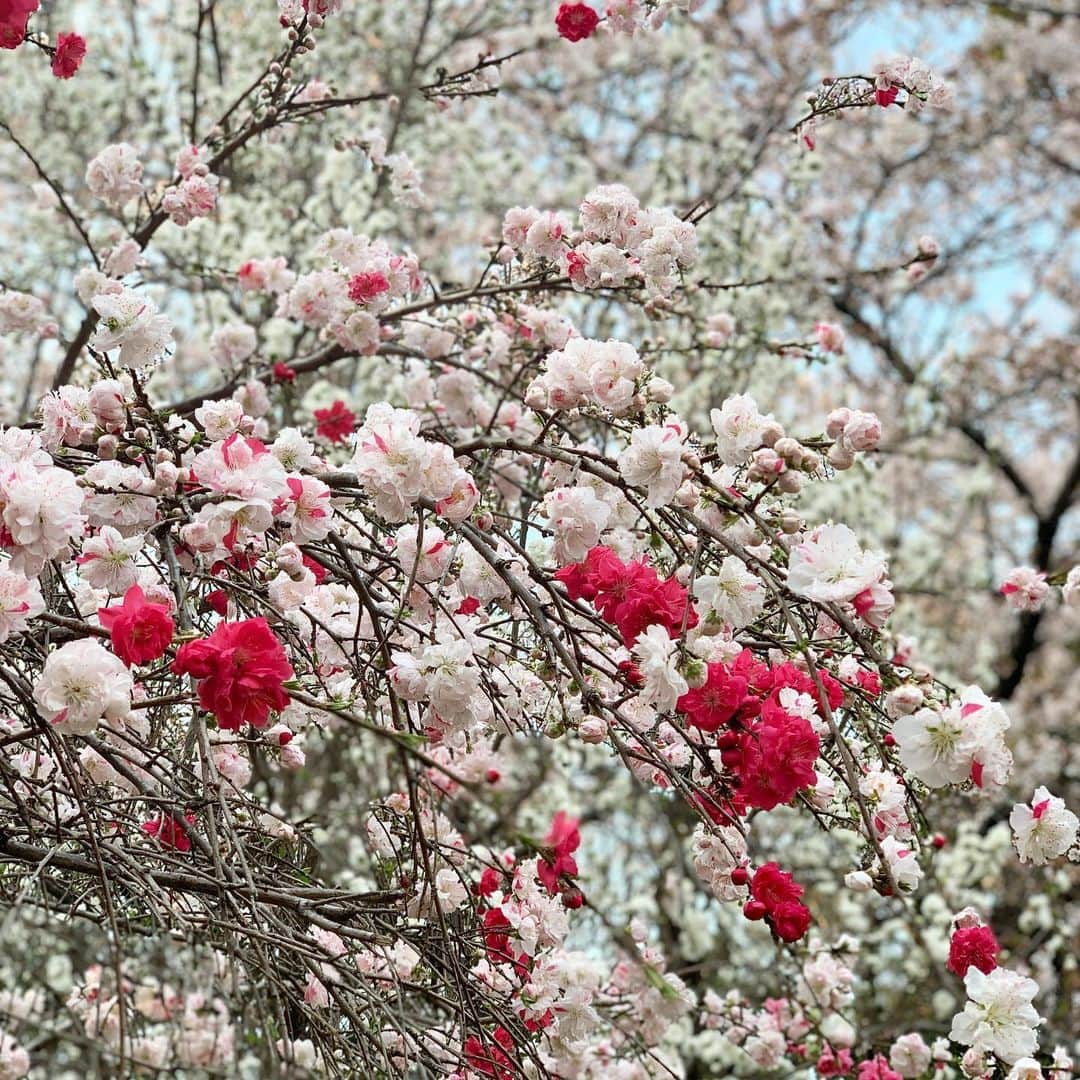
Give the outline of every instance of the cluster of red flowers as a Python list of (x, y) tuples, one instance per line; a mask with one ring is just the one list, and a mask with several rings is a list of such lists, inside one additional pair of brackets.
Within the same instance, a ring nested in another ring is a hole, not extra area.
[[(569, 817), (563, 810), (555, 814), (548, 833), (544, 839), (544, 849), (537, 865), (537, 875), (541, 882), (553, 896), (559, 893), (565, 880), (577, 876), (578, 870), (573, 854), (580, 845), (579, 819)], [(579, 902), (569, 906), (579, 906)]]
[(316, 421), (316, 434), (320, 437), (333, 444), (346, 442), (355, 428), (357, 417), (340, 399), (334, 401), (329, 408), (319, 409), (314, 410), (314, 417)]
[[(26, 37), (28, 20), (39, 8), (39, 0), (0, 0), (0, 49), (14, 49), (21, 45)], [(79, 34), (72, 32), (60, 32), (54, 48), (45, 50), (52, 53), (51, 71), (59, 79), (70, 79), (79, 69), (87, 51), (85, 39)]]
[(178, 674), (189, 674), (197, 679), (199, 700), (203, 708), (216, 716), (219, 726), (227, 730), (238, 730), (246, 724), (265, 727), (270, 711), (280, 711), (288, 705), (290, 699), (282, 684), (294, 674), (283, 647), (263, 617), (228, 623), (222, 622), (208, 638), (186, 643), (178, 651), (171, 669)]
[(744, 915), (751, 920), (764, 920), (782, 941), (791, 942), (798, 940), (806, 933), (811, 921), (810, 910), (799, 900), (803, 893), (803, 887), (794, 881), (791, 875), (780, 868), (778, 864), (771, 862), (763, 865), (756, 870), (750, 882), (751, 899), (744, 906)]
[(812, 677), (790, 662), (771, 668), (745, 649), (732, 664), (709, 664), (705, 684), (684, 694), (676, 704), (688, 724), (710, 734), (725, 725), (725, 729), (716, 739), (724, 766), (733, 773), (732, 807), (741, 814), (748, 808), (768, 810), (790, 801), (800, 789), (816, 783), (815, 763), (820, 750), (820, 739), (806, 718), (789, 713), (781, 703), (781, 691), (789, 690), (812, 697), (820, 708), (838, 709), (843, 699), (843, 685), (826, 673), (820, 673), (824, 699)]
[(481, 1076), (491, 1077), (495, 1080), (511, 1080), (517, 1074), (517, 1070), (510, 1056), (514, 1049), (513, 1039), (509, 1032), (501, 1025), (496, 1027), (489, 1040), (473, 1034), (467, 1037), (463, 1046), (464, 1054), (470, 1069)]
[(110, 633), (113, 651), (129, 667), (147, 663), (163, 656), (172, 640), (174, 625), (167, 605), (148, 602), (141, 587), (135, 584), (125, 592), (122, 605), (98, 609), (100, 625)]
[(584, 562), (567, 565), (556, 572), (555, 577), (565, 585), (571, 600), (588, 600), (606, 620), (617, 627), (626, 646), (630, 647), (647, 627), (656, 624), (663, 625), (673, 637), (696, 625), (699, 617), (688, 599), (687, 590), (673, 578), (661, 580), (653, 567), (643, 560), (624, 563), (610, 548), (599, 546), (590, 549)]
[(595, 30), (600, 21), (598, 15), (591, 7), (584, 3), (561, 3), (558, 9), (555, 21), (560, 36), (571, 42), (575, 42), (588, 38)]
[(997, 957), (1000, 947), (990, 926), (972, 926), (958, 928), (951, 936), (947, 968), (963, 979), (969, 969), (972, 965), (987, 975), (997, 967)]

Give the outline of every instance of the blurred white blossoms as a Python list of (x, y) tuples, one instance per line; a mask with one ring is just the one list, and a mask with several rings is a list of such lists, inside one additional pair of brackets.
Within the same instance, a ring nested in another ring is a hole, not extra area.
[(791, 553), (789, 563), (788, 586), (793, 593), (820, 602), (848, 602), (878, 583), (886, 573), (886, 560), (881, 552), (863, 550), (855, 533), (844, 524), (829, 524), (815, 528)]
[(92, 298), (92, 306), (101, 318), (91, 342), (93, 347), (104, 352), (120, 346), (119, 363), (129, 367), (140, 367), (157, 361), (172, 343), (172, 324), (168, 317), (161, 314), (149, 299), (130, 289), (125, 289), (119, 293), (100, 293)]
[(61, 733), (87, 735), (95, 731), (103, 719), (121, 721), (130, 711), (133, 680), (130, 671), (118, 657), (92, 637), (66, 643), (48, 657), (41, 673), (34, 685), (34, 695), (40, 715)]
[(1008, 820), (1013, 832), (1015, 846), (1021, 862), (1041, 865), (1066, 853), (1076, 841), (1080, 822), (1076, 814), (1067, 808), (1063, 800), (1052, 795), (1044, 785), (1036, 789), (1030, 805), (1021, 803), (1014, 805)]
[(954, 1041), (970, 1046), (979, 1051), (992, 1053), (1010, 1064), (1035, 1053), (1038, 1044), (1035, 1028), (1042, 1022), (1032, 1002), (1038, 991), (1038, 983), (1008, 969), (999, 967), (986, 974), (973, 964), (965, 974), (964, 985), (969, 999), (962, 1012), (954, 1017), (949, 1037)]

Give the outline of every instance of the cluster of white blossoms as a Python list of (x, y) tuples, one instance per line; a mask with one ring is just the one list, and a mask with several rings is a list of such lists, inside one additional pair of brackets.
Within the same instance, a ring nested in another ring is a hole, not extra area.
[[(971, 1058), (965, 1057), (965, 1062), (972, 1066), (985, 1054), (992, 1054), (1010, 1065), (1035, 1053), (1038, 1045), (1036, 1029), (1042, 1022), (1032, 1002), (1040, 990), (1034, 980), (1000, 966), (986, 974), (973, 964), (966, 972), (964, 983), (968, 999), (963, 1010), (954, 1017), (949, 1038), (971, 1048)], [(968, 1075), (978, 1075), (981, 1069), (968, 1069)]]
[(10, 568), (36, 578), (50, 559), (65, 558), (69, 553), (72, 539), (81, 535), (85, 519), (83, 512), (84, 494), (72, 473), (53, 465), (47, 454), (42, 461), (41, 443), (36, 434), (14, 429), (0, 432), (0, 533), (4, 538), (4, 547), (11, 553)]
[(34, 686), (34, 695), (41, 716), (59, 732), (86, 736), (96, 730), (103, 720), (122, 722), (130, 711), (133, 688), (133, 678), (127, 666), (112, 652), (95, 639), (87, 638), (66, 643), (49, 655)]
[(365, 354), (374, 353), (382, 339), (378, 316), (386, 311), (392, 303), (418, 291), (422, 283), (417, 261), (414, 255), (394, 253), (383, 240), (373, 240), (338, 227), (323, 234), (316, 244), (313, 253), (316, 258), (330, 263), (330, 267), (314, 270), (289, 281), (279, 269), (251, 264), (248, 287), (265, 278), (264, 289), (280, 293), (277, 314), (332, 336), (346, 350)]
[(350, 469), (355, 472), (378, 513), (389, 522), (401, 522), (408, 518), (412, 506), (421, 498), (434, 502), (438, 513), (454, 523), (465, 520), (476, 506), (479, 497), (477, 489), (466, 470), (456, 462), (449, 446), (423, 438), (420, 434), (421, 418), (415, 411), (395, 408), (384, 402), (369, 406), (363, 423), (357, 433)]
[(637, 396), (638, 382), (644, 370), (644, 366), (634, 346), (614, 340), (598, 341), (574, 336), (562, 348), (548, 354), (543, 372), (528, 387), (524, 400), (532, 407), (564, 411), (592, 405), (607, 409), (617, 416), (644, 402)]
[(585, 197), (579, 208), (579, 229), (575, 233), (566, 214), (517, 206), (507, 212), (502, 227), (503, 248), (499, 260), (508, 263), (516, 254), (558, 265), (574, 285), (583, 288), (618, 288), (640, 281), (653, 297), (668, 297), (679, 284), (681, 273), (693, 266), (698, 256), (695, 225), (666, 209), (642, 207), (636, 196), (622, 184), (600, 185)]
[(205, 147), (187, 146), (177, 154), (175, 165), (180, 181), (166, 189), (161, 198), (161, 208), (175, 224), (184, 227), (196, 219), (210, 216), (217, 204), (219, 181), (210, 171)]
[(881, 552), (863, 549), (857, 536), (848, 526), (841, 524), (827, 524), (814, 529), (799, 540), (790, 553), (787, 584), (792, 593), (823, 603), (849, 604), (860, 617), (875, 626), (883, 625), (894, 605), (885, 557)]
[(695, 827), (691, 843), (691, 858), (695, 872), (717, 898), (723, 901), (732, 901), (746, 898), (746, 886), (734, 883), (731, 875), (734, 868), (745, 865), (747, 856), (746, 839), (735, 826), (720, 826), (708, 831), (700, 824)]

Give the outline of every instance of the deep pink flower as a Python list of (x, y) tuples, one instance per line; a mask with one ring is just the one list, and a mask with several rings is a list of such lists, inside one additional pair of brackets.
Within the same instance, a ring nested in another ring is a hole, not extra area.
[(1000, 948), (991, 927), (987, 926), (974, 926), (957, 929), (951, 937), (947, 968), (963, 979), (971, 965), (987, 975), (997, 967), (997, 956)]
[(803, 887), (796, 882), (790, 873), (783, 871), (777, 863), (769, 862), (759, 867), (755, 872), (750, 884), (751, 896), (765, 904), (767, 909), (771, 910), (781, 904), (798, 901), (803, 893)]
[(794, 942), (802, 938), (806, 933), (811, 923), (811, 912), (803, 903), (796, 901), (790, 901), (778, 904), (769, 913), (768, 917), (769, 923), (779, 938), (786, 942)]
[(19, 46), (24, 41), (27, 22), (31, 14), (38, 10), (39, 0), (0, 0), (0, 48), (13, 49)]
[(87, 51), (85, 39), (77, 33), (71, 32), (61, 32), (58, 36), (52, 61), (51, 69), (54, 76), (61, 79), (69, 79), (79, 70)]
[[(189, 852), (192, 846), (191, 840), (187, 833), (172, 815), (162, 814), (157, 817), (146, 821), (141, 827), (143, 832), (157, 840), (161, 846), (184, 853)], [(194, 826), (196, 819), (195, 813), (188, 812), (183, 816), (188, 826)]]
[(679, 699), (676, 706), (679, 711), (685, 714), (687, 723), (703, 731), (712, 732), (735, 717), (747, 697), (747, 678), (733, 675), (722, 663), (708, 664), (706, 683), (700, 687), (691, 690)]
[(98, 609), (99, 620), (103, 628), (110, 632), (113, 651), (128, 667), (150, 662), (163, 656), (173, 636), (174, 624), (167, 605), (147, 602), (141, 586), (134, 585), (126, 591), (121, 605)]
[(238, 621), (221, 623), (209, 637), (187, 643), (178, 650), (171, 669), (178, 674), (190, 674), (198, 680), (199, 701), (203, 708), (216, 716), (219, 726), (227, 730), (236, 730), (248, 724), (258, 727), (265, 727), (270, 712), (285, 709), (290, 699), (282, 684), (294, 676), (283, 647), (263, 617)]
[(573, 877), (578, 874), (578, 868), (572, 854), (580, 845), (579, 819), (570, 817), (560, 810), (554, 816), (550, 830), (544, 839), (545, 852), (537, 862), (537, 876), (552, 895), (559, 893), (559, 881), (562, 876)]
[(741, 742), (742, 760), (737, 771), (740, 781), (738, 800), (747, 806), (768, 810), (790, 801), (800, 789), (814, 785), (817, 779), (814, 765), (820, 752), (820, 739), (806, 719), (785, 713), (774, 707)]
[(348, 295), (355, 303), (365, 304), (380, 294), (389, 290), (390, 285), (385, 275), (378, 271), (369, 271), (356, 274), (350, 280), (348, 284)]
[(595, 30), (599, 22), (599, 17), (593, 9), (584, 3), (562, 3), (557, 12), (555, 21), (560, 36), (571, 42), (575, 42), (588, 38)]

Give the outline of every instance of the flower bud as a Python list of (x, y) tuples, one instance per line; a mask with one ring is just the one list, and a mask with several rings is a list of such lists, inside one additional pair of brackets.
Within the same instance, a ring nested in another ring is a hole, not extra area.
[(674, 393), (674, 387), (669, 381), (658, 376), (653, 376), (646, 385), (646, 391), (649, 399), (654, 402), (661, 404), (665, 404), (670, 401)]
[(838, 439), (851, 418), (851, 409), (844, 407), (831, 411), (827, 418), (826, 425), (826, 435), (831, 439)]
[(781, 491), (790, 494), (796, 494), (801, 490), (803, 483), (803, 479), (801, 474), (797, 472), (788, 470), (781, 474), (778, 479), (778, 486)]
[(589, 744), (599, 744), (607, 737), (608, 729), (606, 722), (600, 717), (588, 716), (578, 725), (578, 734), (582, 741)]
[(844, 444), (840, 442), (835, 442), (829, 450), (827, 457), (829, 464), (839, 471), (843, 471), (851, 468), (855, 460), (855, 455), (853, 451)]
[(795, 509), (787, 508), (781, 513), (780, 520), (780, 528), (783, 533), (789, 535), (793, 535), (802, 529), (804, 522), (802, 517)]
[(873, 880), (870, 874), (865, 871), (851, 871), (845, 876), (844, 881), (845, 886), (855, 892), (864, 893), (871, 891), (873, 887)]

